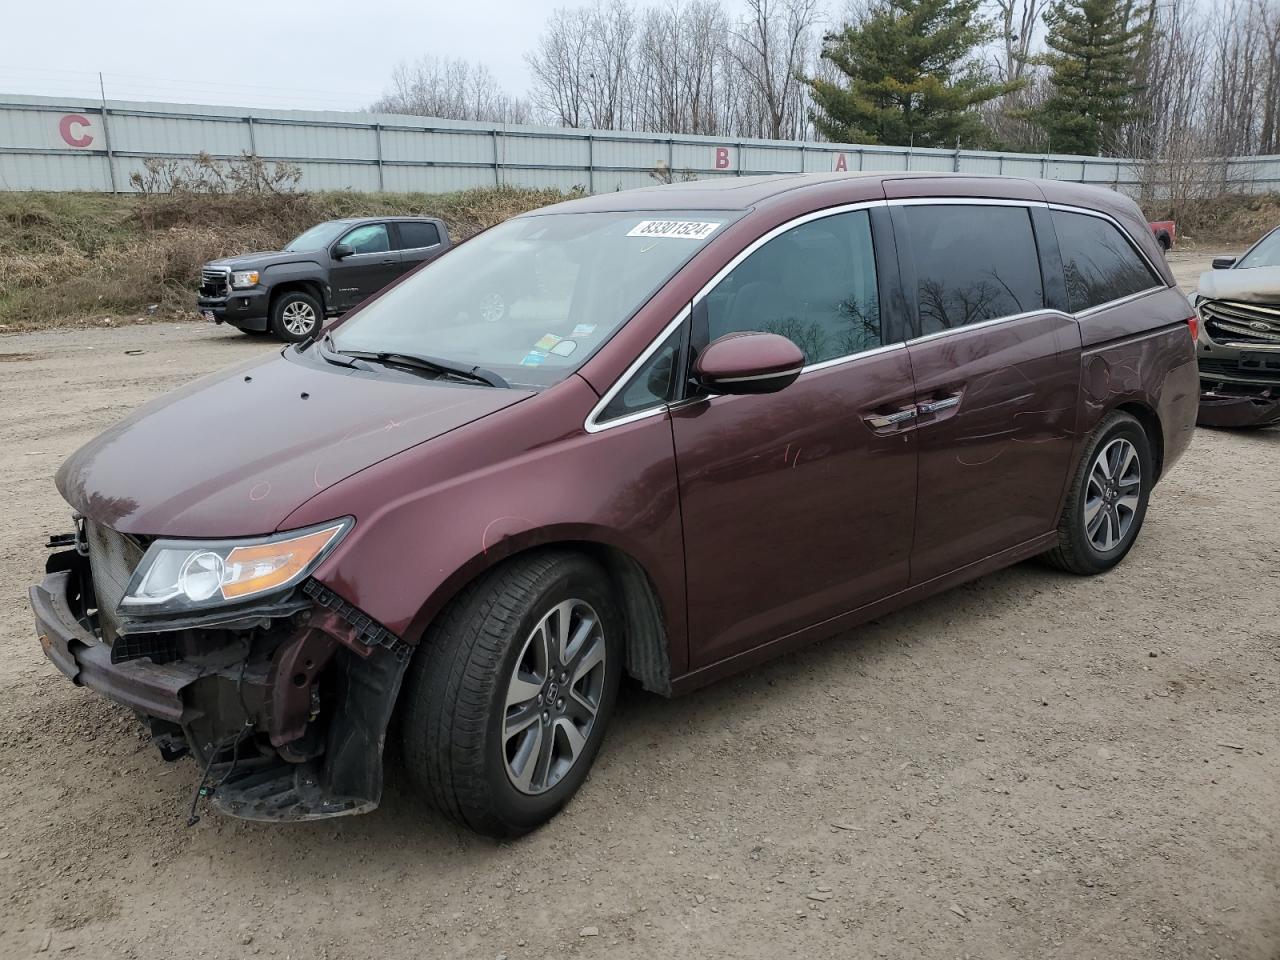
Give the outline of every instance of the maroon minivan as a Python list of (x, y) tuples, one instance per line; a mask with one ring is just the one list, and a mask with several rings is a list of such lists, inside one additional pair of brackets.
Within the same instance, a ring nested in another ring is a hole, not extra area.
[(495, 227), (398, 282), (312, 340), (193, 383), (146, 406), (78, 451), (58, 471), (57, 486), (75, 512), (76, 533), (53, 538), (46, 579), (30, 593), (43, 650), (66, 676), (138, 711), (166, 759), (193, 753), (203, 774), (195, 794), (232, 815), (261, 820), (307, 819), (369, 811), (381, 800), (385, 738), (398, 736), (411, 780), (440, 811), (487, 834), (516, 835), (548, 819), (579, 789), (600, 746), (623, 673), (664, 696), (682, 692), (998, 568), (1038, 555), (1075, 574), (1100, 574), (1121, 561), (1139, 534), (1151, 489), (1189, 445), (1198, 403), (1194, 316), (1135, 203), (1102, 188), (1004, 178), (844, 174), (730, 178), (602, 195), (551, 206)]

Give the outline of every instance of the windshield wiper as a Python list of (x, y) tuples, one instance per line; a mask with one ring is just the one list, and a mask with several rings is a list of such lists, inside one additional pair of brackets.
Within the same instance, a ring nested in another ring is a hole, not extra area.
[(378, 352), (350, 351), (341, 354), (349, 357), (375, 361), (386, 364), (402, 366), (429, 371), (440, 375), (457, 377), (472, 382), (499, 388), (509, 388), (508, 382), (498, 374), (479, 366), (471, 366), (431, 356), (390, 351)]
[(358, 358), (354, 356), (335, 349), (332, 345), (331, 334), (327, 333), (315, 344), (318, 352), (322, 359), (331, 364), (350, 369), (366, 370), (370, 368)]

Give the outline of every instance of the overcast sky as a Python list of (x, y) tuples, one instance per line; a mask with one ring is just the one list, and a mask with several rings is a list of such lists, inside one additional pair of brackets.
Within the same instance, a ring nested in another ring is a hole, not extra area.
[(326, 109), (362, 109), (382, 93), (394, 64), (428, 53), (485, 62), (502, 85), (515, 94), (525, 92), (529, 79), (522, 54), (532, 46), (548, 14), (558, 6), (575, 5), (574, 0), (264, 0), (254, 3), (192, 2), (185, 0), (7, 0), (0, 23), (0, 92), (57, 96), (97, 95), (97, 71), (104, 73), (107, 98)]

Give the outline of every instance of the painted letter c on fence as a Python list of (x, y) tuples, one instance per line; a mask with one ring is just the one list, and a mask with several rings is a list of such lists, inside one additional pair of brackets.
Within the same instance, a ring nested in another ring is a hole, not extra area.
[(715, 169), (725, 169), (729, 168), (730, 162), (729, 153), (729, 149), (725, 147), (717, 147), (715, 153)]
[(69, 114), (62, 117), (59, 123), (59, 132), (63, 141), (71, 147), (80, 148), (85, 148), (91, 145), (94, 139), (92, 135), (86, 132), (78, 133), (73, 130), (74, 127), (86, 128), (90, 126), (90, 120), (85, 116), (78, 114)]

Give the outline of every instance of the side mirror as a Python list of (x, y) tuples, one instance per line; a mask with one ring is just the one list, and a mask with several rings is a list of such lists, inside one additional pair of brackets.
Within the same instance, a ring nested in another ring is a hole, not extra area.
[(332, 250), (332, 255), (335, 260), (341, 260), (354, 254), (354, 249), (350, 244), (344, 243), (337, 243)]
[(723, 394), (763, 394), (776, 392), (788, 386), (798, 378), (805, 364), (805, 355), (797, 345), (785, 337), (776, 334), (752, 332), (728, 334), (714, 341), (703, 350), (695, 363), (694, 376), (699, 385), (712, 393)]
[(1233, 256), (1217, 256), (1212, 259), (1212, 269), (1229, 269), (1235, 265), (1237, 258)]

